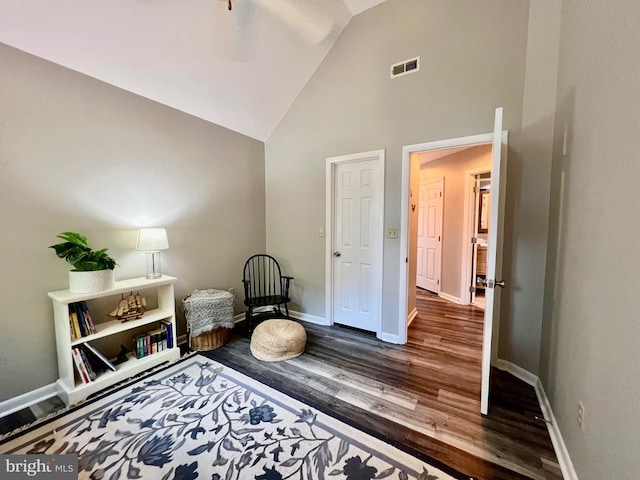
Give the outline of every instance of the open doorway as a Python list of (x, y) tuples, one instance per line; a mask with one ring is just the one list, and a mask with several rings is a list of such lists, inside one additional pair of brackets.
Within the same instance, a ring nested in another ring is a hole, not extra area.
[(473, 175), (474, 184), (473, 191), (473, 215), (471, 216), (471, 237), (469, 242), (471, 245), (471, 262), (470, 269), (472, 273), (469, 283), (469, 300), (471, 304), (484, 310), (486, 305), (485, 290), (487, 279), (487, 252), (489, 229), (489, 220), (491, 196), (491, 170)]
[(454, 373), (459, 360), (454, 355), (463, 352), (468, 370), (467, 387), (480, 392), (484, 320), (484, 288), (486, 276), (486, 253), (490, 234), (486, 209), (490, 207), (489, 191), (492, 163), (493, 143), (482, 142), (458, 147), (415, 151), (410, 156), (411, 167), (410, 171), (409, 248), (407, 261), (410, 274), (407, 280), (408, 302), (416, 301), (407, 332), (408, 342), (421, 341), (429, 350), (429, 355), (439, 356), (446, 352), (441, 361), (441, 374)]
[(481, 371), (481, 393), (480, 410), (482, 414), (488, 414), (489, 398), (489, 383), (491, 372), (491, 364), (497, 361), (497, 350), (499, 326), (499, 316), (500, 294), (496, 291), (505, 287), (505, 282), (501, 279), (502, 259), (502, 237), (504, 213), (504, 193), (506, 186), (506, 156), (508, 141), (508, 131), (502, 131), (503, 109), (499, 106), (495, 111), (493, 132), (491, 133), (405, 146), (403, 150), (402, 165), (402, 187), (400, 245), (400, 266), (398, 336), (398, 343), (407, 343), (408, 318), (413, 314), (409, 307), (410, 295), (415, 288), (411, 288), (415, 282), (415, 277), (409, 273), (412, 264), (409, 260), (410, 248), (410, 210), (412, 195), (411, 175), (416, 169), (412, 161), (412, 155), (426, 150), (439, 150), (453, 147), (474, 146), (491, 143), (492, 198), (490, 204), (490, 223), (487, 250), (486, 307), (484, 312)]
[[(483, 204), (478, 186), (481, 185), (484, 193), (490, 177), (492, 145), (484, 143), (462, 147), (414, 152), (411, 156), (411, 205), (409, 215), (409, 241), (408, 264), (410, 278), (408, 284), (410, 309), (413, 305), (415, 287), (430, 291), (449, 301), (463, 305), (482, 302), (481, 287), (474, 291), (475, 279), (486, 275), (486, 250), (488, 230), (478, 226), (480, 210)], [(485, 208), (489, 199), (483, 197)]]

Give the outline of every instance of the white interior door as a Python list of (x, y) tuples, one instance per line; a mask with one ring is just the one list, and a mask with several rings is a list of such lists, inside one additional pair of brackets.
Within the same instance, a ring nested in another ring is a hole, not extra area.
[(382, 240), (383, 236), (381, 179), (382, 171), (379, 158), (370, 158), (336, 164), (333, 170), (334, 198), (334, 216), (332, 224), (333, 237), (332, 290), (332, 316), (335, 323), (375, 332), (380, 331), (382, 286)]
[(498, 348), (494, 343), (499, 325), (499, 313), (500, 293), (498, 287), (505, 287), (501, 277), (504, 206), (504, 195), (506, 184), (506, 154), (503, 159), (503, 136), (502, 127), (503, 107), (496, 108), (493, 137), (491, 198), (489, 218), (489, 228), (487, 254), (487, 277), (485, 292), (486, 303), (484, 321), (482, 363), (481, 404), (481, 414), (488, 414), (491, 362), (496, 353), (491, 346)]
[(419, 189), (418, 218), (417, 263), (416, 282), (417, 286), (436, 293), (440, 293), (440, 287), (442, 248), (443, 192), (444, 182), (442, 178), (431, 180), (421, 181)]

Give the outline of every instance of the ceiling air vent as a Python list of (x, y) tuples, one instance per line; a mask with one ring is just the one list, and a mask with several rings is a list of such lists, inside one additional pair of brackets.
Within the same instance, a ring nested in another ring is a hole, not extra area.
[(404, 75), (417, 72), (420, 68), (420, 57), (416, 57), (391, 66), (390, 74), (391, 78), (393, 78)]

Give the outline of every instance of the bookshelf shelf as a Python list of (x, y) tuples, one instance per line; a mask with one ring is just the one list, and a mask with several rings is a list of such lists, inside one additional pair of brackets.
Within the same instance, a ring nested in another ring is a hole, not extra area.
[(88, 383), (81, 383), (75, 382), (71, 385), (66, 383), (60, 378), (57, 383), (58, 388), (67, 392), (70, 400), (69, 405), (75, 404), (91, 395), (108, 387), (126, 380), (131, 377), (164, 363), (176, 360), (174, 355), (178, 349), (174, 348), (172, 349), (163, 351), (139, 359), (132, 355), (128, 355), (129, 360), (122, 364), (117, 365), (118, 369), (114, 372), (110, 371), (102, 373), (96, 380)]
[(122, 322), (119, 320), (113, 320), (96, 324), (97, 333), (93, 334), (71, 341), (71, 346), (73, 346), (92, 341), (128, 330), (136, 329), (136, 328), (166, 319), (173, 315), (173, 313), (164, 310), (156, 309), (155, 310), (147, 311), (141, 319), (126, 321), (128, 322)]
[[(47, 293), (53, 303), (59, 375), (57, 383), (58, 393), (67, 405), (73, 405), (102, 390), (163, 363), (177, 360), (180, 354), (176, 339), (175, 305), (174, 284), (177, 278), (163, 275), (160, 279), (149, 280), (143, 277), (115, 282), (114, 288), (90, 294), (75, 294), (65, 290)], [(117, 370), (99, 373), (95, 380), (87, 383), (77, 382), (75, 378), (72, 347), (100, 339), (104, 342), (109, 342), (109, 337), (152, 324), (157, 324), (161, 321), (172, 322), (172, 343), (173, 347), (141, 358), (130, 355), (127, 361), (117, 366)], [(97, 321), (94, 317), (97, 333), (72, 340), (69, 318), (69, 306), (74, 303), (112, 296), (116, 297), (134, 290), (146, 290), (155, 288), (157, 297), (157, 308), (146, 312), (142, 318), (123, 322), (119, 320)]]

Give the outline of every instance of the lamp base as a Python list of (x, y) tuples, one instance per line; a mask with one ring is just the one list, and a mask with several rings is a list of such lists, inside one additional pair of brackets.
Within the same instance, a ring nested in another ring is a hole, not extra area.
[(160, 251), (150, 251), (146, 252), (147, 266), (147, 270), (146, 279), (157, 279), (162, 277), (161, 268), (161, 262)]

